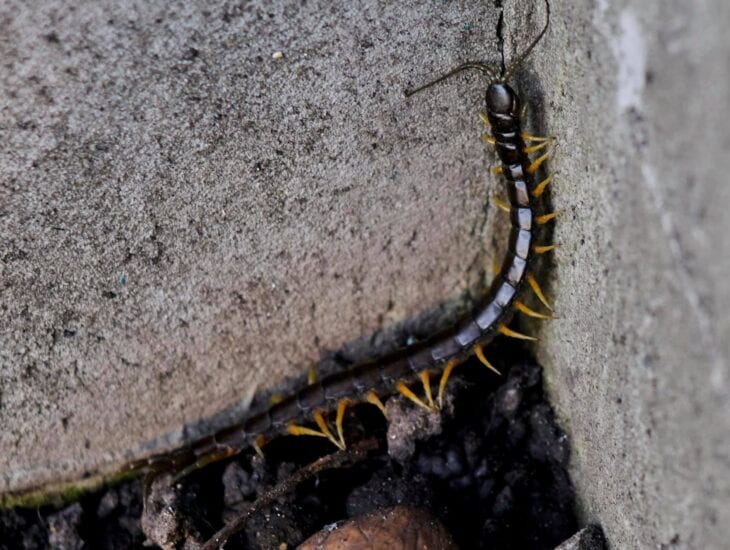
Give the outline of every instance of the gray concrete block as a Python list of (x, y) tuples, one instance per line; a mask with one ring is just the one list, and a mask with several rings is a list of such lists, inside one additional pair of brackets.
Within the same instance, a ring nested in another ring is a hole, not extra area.
[[(352, 353), (391, 346), (399, 338), (399, 322), (417, 333), (449, 322), (466, 302), (467, 291), (477, 292), (503, 231), (484, 203), (500, 182), (484, 172), (490, 158), (479, 141), (482, 80), (473, 74), (405, 102), (400, 90), (466, 59), (497, 60), (496, 11), (474, 3), (449, 2), (405, 7), (372, 2), (354, 8), (320, 3), (255, 4), (101, 5), (48, 2), (41, 9), (10, 2), (0, 7), (0, 133), (6, 146), (0, 150), (0, 299), (6, 329), (0, 332), (0, 493), (107, 468), (154, 446), (168, 447), (195, 433), (195, 421), (302, 371), (323, 352), (374, 334), (374, 345), (354, 346)], [(724, 27), (730, 16), (728, 3), (599, 2), (555, 5), (552, 29), (516, 80), (534, 106), (530, 117), (561, 140), (552, 167), (557, 173), (553, 201), (566, 212), (555, 229), (559, 248), (547, 286), (561, 319), (541, 326), (537, 357), (546, 365), (546, 382), (574, 445), (572, 468), (585, 520), (601, 522), (613, 547), (721, 548), (730, 535), (728, 371), (730, 320), (728, 186), (729, 43)], [(540, 3), (506, 2), (504, 37), (508, 58), (533, 36), (544, 15)]]
[(487, 196), (490, 185), (477, 114), (482, 95), (475, 81), (407, 102), (402, 89), (478, 49), (496, 52), (496, 13), (469, 3), (407, 9), (376, 2), (348, 7), (327, 3), (170, 3), (10, 2), (0, 8), (2, 47), (0, 186), (0, 289), (4, 326), (0, 343), (0, 493), (113, 467), (143, 452), (168, 448), (196, 434), (196, 421), (305, 371), (322, 353), (366, 337), (368, 349), (391, 346), (401, 335), (396, 324), (416, 318), (408, 330), (428, 332), (454, 318), (471, 293), (479, 293), (492, 251)]
[(661, 2), (598, 2), (591, 6), (555, 6), (555, 24), (545, 47), (535, 56), (533, 69), (541, 78), (545, 99), (547, 128), (562, 140), (553, 167), (558, 175), (554, 195), (556, 206), (567, 211), (555, 234), (564, 245), (556, 254), (556, 268), (551, 291), (561, 320), (545, 326), (539, 356), (546, 363), (549, 388), (573, 441), (572, 469), (587, 520), (601, 522), (614, 548), (724, 548), (730, 535), (730, 501), (728, 381), (730, 298), (726, 274), (730, 271), (729, 223), (730, 189), (724, 181), (730, 168), (726, 122), (730, 107), (730, 44), (724, 27), (730, 18), (730, 7), (725, 1), (669, 5)]

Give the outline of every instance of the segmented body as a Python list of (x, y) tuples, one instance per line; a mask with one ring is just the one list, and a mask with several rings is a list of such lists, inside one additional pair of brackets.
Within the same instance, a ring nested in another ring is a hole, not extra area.
[[(258, 414), (202, 439), (174, 454), (155, 457), (136, 463), (133, 467), (162, 465), (173, 467), (184, 465), (206, 456), (231, 455), (254, 443), (257, 438), (268, 438), (284, 433), (290, 423), (303, 421), (318, 409), (333, 410), (343, 397), (358, 401), (370, 390), (383, 394), (394, 393), (397, 382), (412, 380), (425, 370), (442, 370), (449, 364), (457, 364), (473, 354), (476, 346), (485, 346), (494, 339), (515, 314), (514, 303), (525, 289), (527, 278), (533, 270), (535, 254), (534, 245), (540, 225), (536, 223), (541, 207), (540, 200), (535, 195), (536, 184), (533, 174), (533, 164), (525, 150), (521, 125), (514, 103), (507, 112), (488, 108), (487, 113), (505, 180), (509, 199), (511, 227), (508, 250), (501, 268), (481, 306), (459, 325), (426, 342), (314, 382)], [(517, 96), (506, 84), (498, 84), (495, 100), (486, 104), (491, 108), (497, 99)]]
[[(171, 469), (196, 467), (237, 453), (245, 448), (284, 433), (305, 433), (297, 426), (322, 411), (338, 411), (338, 430), (342, 444), (341, 403), (364, 400), (367, 393), (392, 394), (398, 391), (404, 394), (403, 384), (413, 381), (425, 372), (442, 371), (441, 391), (453, 368), (474, 353), (491, 368), (482, 351), (499, 333), (519, 338), (532, 339), (509, 329), (507, 325), (516, 311), (540, 318), (548, 317), (529, 309), (520, 299), (527, 287), (531, 287), (541, 301), (547, 304), (533, 276), (536, 255), (551, 250), (552, 246), (538, 245), (541, 226), (555, 217), (555, 213), (546, 213), (540, 197), (550, 178), (537, 183), (535, 175), (547, 154), (532, 162), (529, 156), (530, 151), (542, 149), (549, 141), (544, 138), (534, 138), (543, 144), (528, 148), (524, 142), (519, 97), (505, 81), (545, 33), (547, 22), (539, 36), (508, 70), (498, 77), (490, 68), (479, 63), (467, 63), (415, 91), (423, 89), (464, 69), (480, 69), (492, 78), (486, 94), (486, 116), (493, 136), (488, 141), (496, 147), (507, 190), (511, 227), (508, 249), (499, 273), (481, 304), (466, 320), (427, 341), (311, 383), (262, 412), (204, 438), (176, 452), (141, 460), (130, 465), (131, 469)], [(325, 435), (337, 444), (330, 432), (310, 435)], [(428, 398), (433, 406), (429, 388)]]

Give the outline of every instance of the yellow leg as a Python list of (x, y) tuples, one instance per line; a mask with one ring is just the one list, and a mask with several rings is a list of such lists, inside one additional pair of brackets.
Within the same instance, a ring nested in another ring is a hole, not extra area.
[(267, 440), (265, 436), (260, 435), (255, 438), (253, 443), (253, 447), (255, 451), (262, 459), (265, 458), (263, 450), (263, 446), (266, 444)]
[(292, 422), (287, 427), (287, 434), (298, 436), (304, 435), (316, 437), (324, 437), (334, 444), (339, 449), (344, 450), (343, 443), (334, 436), (327, 423), (321, 410), (316, 410), (314, 413), (313, 418), (319, 429), (317, 430), (304, 426), (298, 425)]
[(435, 410), (435, 406), (432, 394), (430, 382), (430, 372), (427, 370), (423, 370), (419, 375), (420, 380), (421, 380), (430, 410)]
[(498, 175), (503, 173), (503, 167), (500, 165), (493, 167), (492, 170), (493, 174)]
[(317, 378), (316, 365), (315, 366), (314, 364), (309, 367), (308, 372), (308, 384), (311, 385), (315, 383)]
[(483, 124), (489, 128), (491, 128), (491, 125), (485, 112), (479, 112), (478, 115)]
[(484, 354), (483, 347), (481, 344), (477, 344), (474, 348), (475, 354), (479, 361), (492, 371), (501, 376), (501, 372), (492, 365), (487, 359)]
[(527, 279), (528, 283), (539, 300), (551, 311), (554, 311), (545, 297), (539, 285), (533, 275), (528, 275)]
[(550, 145), (552, 143), (549, 141), (544, 141), (534, 145), (523, 148), (523, 152), (529, 154), (536, 152)]
[(537, 245), (533, 246), (533, 251), (537, 254), (543, 254), (551, 251), (560, 245), (556, 244), (546, 245)]
[(509, 213), (511, 209), (508, 203), (507, 203), (498, 197), (494, 196), (492, 198), (492, 202), (498, 207), (504, 211)]
[(554, 141), (556, 138), (553, 136), (535, 136), (530, 134), (526, 132), (521, 132), (521, 136), (525, 141), (530, 142), (539, 142)]
[(325, 419), (322, 411), (316, 410), (314, 414), (314, 419), (319, 428), (324, 435), (328, 439), (337, 447), (342, 450), (344, 450), (344, 448), (340, 443), (334, 436), (331, 431)]
[(493, 256), (492, 258), (491, 265), (492, 275), (496, 277), (500, 272), (501, 270), (501, 266), (497, 257)]
[(502, 334), (508, 337), (517, 339), (533, 341), (537, 341), (538, 338), (520, 333), (509, 328), (504, 325), (500, 325), (498, 330)]
[(449, 378), (453, 370), (459, 364), (456, 360), (452, 360), (447, 363), (443, 371), (439, 384), (439, 389), (437, 401), (438, 403), (438, 409), (441, 409), (443, 405), (443, 399), (445, 391), (446, 386)]
[(199, 457), (194, 463), (187, 466), (173, 477), (173, 481), (177, 482), (191, 473), (206, 466), (207, 465), (233, 456), (238, 453), (238, 450), (230, 447), (219, 449), (217, 449), (210, 453)]
[(344, 450), (346, 446), (343, 427), (344, 415), (348, 406), (350, 405), (350, 401), (347, 399), (343, 399), (338, 402), (338, 405), (336, 415), (336, 428), (338, 436), (339, 442), (342, 446), (340, 448)]
[(550, 213), (538, 216), (535, 219), (539, 225), (543, 225), (554, 219), (562, 213), (562, 211), (555, 211)]
[(399, 381), (396, 386), (396, 390), (414, 403), (418, 406), (432, 413), (432, 410), (427, 403), (426, 403), (413, 393), (403, 381)]
[(369, 390), (365, 396), (365, 400), (369, 403), (375, 406), (382, 412), (383, 416), (387, 417), (386, 410), (384, 405), (374, 390)]
[(527, 171), (530, 174), (534, 174), (540, 167), (549, 157), (551, 155), (551, 151), (548, 151), (533, 161), (528, 168)]
[(544, 179), (535, 187), (531, 193), (533, 197), (538, 198), (542, 195), (547, 187), (551, 182), (553, 180), (554, 174), (551, 174)]
[(269, 400), (271, 405), (275, 405), (282, 401), (283, 397), (282, 395), (278, 393), (273, 393), (275, 394), (272, 394)]
[(553, 319), (554, 317), (550, 315), (546, 315), (533, 310), (527, 306), (521, 301), (517, 300), (515, 303), (515, 307), (517, 310), (530, 317), (545, 320), (549, 319)]
[(321, 437), (328, 438), (327, 434), (317, 430), (304, 426), (299, 425), (293, 422), (288, 424), (287, 428), (287, 432), (289, 435), (300, 436), (306, 436)]
[(485, 134), (481, 136), (482, 141), (487, 144), (491, 145), (495, 145), (496, 143), (496, 138), (488, 134)]

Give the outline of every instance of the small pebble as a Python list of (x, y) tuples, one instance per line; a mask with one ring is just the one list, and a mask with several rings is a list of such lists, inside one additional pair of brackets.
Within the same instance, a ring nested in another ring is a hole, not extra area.
[(607, 547), (601, 527), (596, 525), (589, 525), (581, 530), (564, 542), (555, 548), (555, 550), (602, 550)]
[(327, 526), (300, 545), (298, 550), (366, 550), (377, 549), (400, 550), (425, 550), (429, 549), (450, 550), (457, 548), (446, 528), (439, 522), (422, 509), (406, 506), (399, 506), (355, 518), (341, 524)]

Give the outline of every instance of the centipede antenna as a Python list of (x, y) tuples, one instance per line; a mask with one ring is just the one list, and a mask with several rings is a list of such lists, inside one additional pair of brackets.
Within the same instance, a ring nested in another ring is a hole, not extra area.
[(546, 32), (548, 28), (550, 20), (550, 7), (549, 0), (545, 0), (546, 12), (546, 19), (544, 27), (536, 38), (532, 42), (509, 66), (502, 76), (501, 80), (505, 82), (509, 80), (513, 76), (514, 72), (529, 55), (534, 48), (540, 41)]
[(484, 73), (493, 81), (498, 79), (498, 75), (492, 68), (485, 64), (478, 62), (468, 62), (454, 68), (450, 71), (435, 79), (415, 89), (410, 90), (410, 89), (404, 91), (404, 96), (409, 97), (419, 92), (445, 80), (458, 73), (464, 70), (471, 69), (476, 69), (481, 71)]

